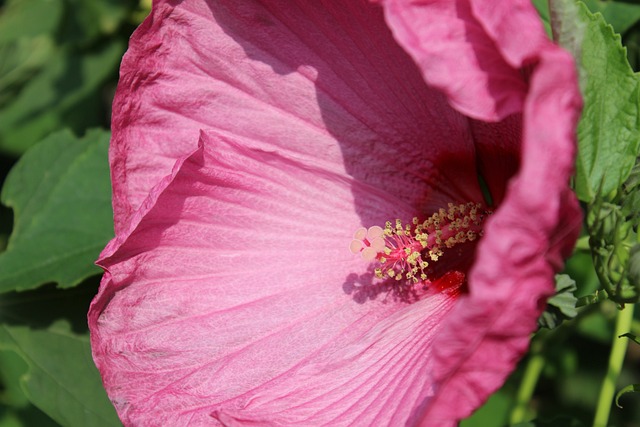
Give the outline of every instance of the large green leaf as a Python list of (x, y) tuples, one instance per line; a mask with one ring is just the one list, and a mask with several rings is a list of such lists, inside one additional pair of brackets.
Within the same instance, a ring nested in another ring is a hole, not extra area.
[[(22, 358), (23, 364), (17, 368), (20, 387), (30, 402), (63, 426), (73, 427), (96, 426), (104, 427), (120, 425), (113, 407), (107, 397), (100, 378), (91, 357), (86, 317), (89, 302), (97, 290), (97, 280), (93, 278), (78, 287), (62, 290), (47, 286), (31, 291), (7, 293), (0, 295), (0, 352), (14, 352)], [(17, 411), (16, 415), (23, 419), (25, 414)], [(40, 426), (46, 424), (32, 424)]]
[(579, 150), (576, 167), (576, 191), (580, 199), (587, 202), (591, 201), (597, 193), (607, 194), (616, 189), (626, 180), (635, 162), (640, 146), (640, 113), (639, 108), (640, 94), (638, 77), (630, 67), (626, 57), (626, 53), (620, 42), (620, 38), (604, 20), (600, 14), (591, 14), (584, 5), (579, 4), (580, 18), (587, 25), (582, 46), (581, 86), (585, 102), (582, 118), (578, 128)]
[(0, 427), (30, 427), (34, 426), (41, 427), (57, 427), (59, 425), (37, 408), (31, 404), (24, 392), (20, 383), (22, 378), (28, 371), (29, 367), (16, 351), (8, 350), (0, 350)]
[(48, 282), (56, 282), (62, 287), (74, 286), (83, 279), (100, 271), (93, 264), (100, 251), (112, 236), (112, 213), (110, 199), (110, 186), (107, 153), (109, 134), (104, 131), (91, 131), (82, 139), (77, 139), (69, 131), (62, 131), (47, 138), (22, 157), (7, 177), (0, 199), (4, 204), (14, 209), (14, 227), (6, 251), (0, 254), (0, 292), (29, 289)]
[(74, 52), (68, 49), (59, 49), (49, 59), (45, 67), (22, 88), (16, 98), (0, 110), (0, 149), (8, 153), (20, 154), (52, 131), (68, 127), (80, 132), (88, 126), (98, 126), (104, 119), (103, 103), (101, 85), (113, 75), (124, 51), (124, 43), (114, 42), (99, 49), (86, 52)]
[(116, 426), (120, 425), (114, 409), (110, 403), (102, 386), (101, 380), (92, 360), (88, 334), (77, 334), (72, 332), (67, 321), (58, 321), (45, 330), (34, 330), (24, 326), (0, 325), (0, 346), (17, 352), (29, 364), (29, 372), (21, 378), (21, 382), (26, 394), (33, 403), (63, 426), (75, 427), (96, 426)]

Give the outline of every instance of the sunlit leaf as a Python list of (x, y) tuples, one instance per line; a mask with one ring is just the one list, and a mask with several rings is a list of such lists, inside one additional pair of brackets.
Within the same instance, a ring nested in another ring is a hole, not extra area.
[(56, 282), (62, 287), (74, 286), (88, 276), (101, 272), (93, 263), (112, 234), (112, 218), (107, 150), (109, 134), (103, 131), (91, 131), (82, 139), (76, 139), (68, 130), (55, 134), (43, 141), (23, 156), (10, 173), (0, 196), (2, 203), (14, 209), (14, 229), (5, 252), (0, 253), (0, 292), (33, 288), (48, 282)]
[(598, 192), (605, 195), (619, 187), (626, 179), (635, 163), (640, 147), (640, 113), (639, 108), (640, 94), (637, 75), (633, 72), (627, 60), (625, 51), (620, 42), (620, 37), (614, 33), (612, 27), (606, 23), (600, 14), (591, 14), (584, 6), (580, 4), (581, 18), (587, 25), (582, 46), (582, 68), (585, 72), (581, 74), (585, 105), (578, 129), (579, 150), (576, 167), (576, 191), (580, 199), (587, 202), (591, 201)]

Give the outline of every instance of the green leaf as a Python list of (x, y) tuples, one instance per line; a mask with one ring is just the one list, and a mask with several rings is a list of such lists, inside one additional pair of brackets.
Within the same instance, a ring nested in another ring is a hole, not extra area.
[(575, 281), (565, 274), (556, 275), (556, 294), (548, 300), (546, 309), (538, 320), (538, 326), (546, 328), (553, 329), (560, 325), (565, 320), (573, 319), (577, 314), (576, 306), (577, 300), (574, 294), (577, 289)]
[(9, 0), (4, 7), (0, 16), (0, 43), (10, 41), (14, 41), (26, 37), (31, 37), (43, 34), (50, 34), (56, 30), (61, 21), (63, 13), (63, 6), (61, 0)]
[[(84, 413), (112, 413), (111, 404), (105, 396), (92, 364), (83, 365), (77, 361), (86, 359), (88, 330), (86, 322), (86, 311), (98, 287), (97, 277), (93, 277), (77, 287), (61, 290), (51, 285), (30, 291), (5, 293), (0, 296), (0, 354), (8, 353), (19, 355), (21, 364), (5, 367), (0, 365), (0, 375), (5, 386), (12, 384), (11, 389), (15, 391), (15, 381), (26, 399), (30, 402), (28, 406), (7, 406), (12, 409), (5, 415), (16, 422), (19, 427), (46, 427), (59, 425), (32, 404), (37, 406), (59, 421), (73, 418), (73, 414), (79, 412), (79, 405), (85, 408)], [(23, 337), (30, 346), (15, 338), (7, 339), (6, 331), (14, 332), (23, 331)], [(68, 400), (67, 394), (85, 397), (80, 404)], [(40, 389), (29, 386), (34, 381), (46, 384)], [(63, 334), (63, 339), (57, 339), (58, 324)], [(85, 424), (100, 426), (108, 424), (96, 421)], [(82, 352), (77, 352), (79, 346), (75, 345), (76, 341), (82, 343)], [(69, 335), (77, 339), (67, 346)], [(83, 376), (83, 381), (75, 381), (75, 375)], [(73, 373), (75, 363), (80, 369)], [(49, 337), (42, 341), (41, 336)]]
[(616, 32), (623, 33), (636, 23), (640, 18), (640, 5), (631, 3), (594, 0), (583, 0), (585, 4), (593, 13), (600, 12), (608, 23), (612, 25)]
[(104, 131), (90, 131), (81, 141), (66, 130), (52, 135), (25, 154), (10, 172), (0, 196), (1, 202), (14, 209), (14, 228), (5, 252), (0, 254), (0, 292), (29, 289), (50, 282), (56, 282), (62, 287), (74, 286), (86, 277), (96, 274), (100, 271), (93, 263), (101, 250), (113, 235), (109, 172), (107, 158), (109, 133)]
[(67, 321), (58, 321), (45, 330), (34, 330), (24, 326), (12, 326), (5, 324), (0, 325), (0, 347), (16, 351), (29, 364), (29, 372), (21, 378), (21, 382), (26, 394), (33, 403), (59, 423), (69, 427), (102, 426), (121, 426), (114, 409), (110, 403), (102, 386), (101, 380), (92, 360), (88, 334), (77, 334), (72, 332)]
[(632, 384), (627, 386), (622, 389), (616, 394), (615, 399), (616, 406), (620, 407), (618, 408), (624, 408), (619, 404), (619, 400), (622, 395), (629, 393), (635, 393), (640, 392), (640, 384)]
[(581, 85), (585, 102), (583, 113), (578, 129), (579, 150), (576, 166), (576, 191), (580, 199), (589, 203), (599, 191), (604, 196), (617, 189), (626, 179), (635, 163), (640, 147), (640, 114), (639, 109), (640, 93), (637, 76), (632, 70), (628, 63), (625, 50), (620, 43), (620, 38), (604, 20), (600, 14), (592, 15), (582, 3), (579, 8), (581, 19), (587, 26), (582, 47), (582, 61)]
[(20, 427), (38, 426), (39, 427), (57, 427), (59, 425), (41, 411), (31, 404), (27, 397), (22, 390), (21, 379), (28, 371), (28, 366), (20, 356), (15, 351), (9, 350), (0, 350), (0, 426), (5, 427), (11, 426)]
[(0, 62), (0, 110), (4, 109), (7, 105), (14, 101), (20, 91), (47, 62), (50, 61), (55, 50), (53, 39), (47, 35), (42, 37), (28, 38), (6, 43), (0, 43), (0, 57), (3, 59)]
[(0, 350), (0, 384), (2, 384), (0, 391), (0, 404), (7, 406), (12, 406), (18, 408), (24, 408), (30, 403), (22, 391), (20, 384), (20, 378), (26, 371), (28, 367), (22, 359), (16, 352), (8, 350)]
[(79, 133), (87, 127), (100, 125), (106, 116), (101, 86), (114, 75), (124, 50), (124, 43), (114, 42), (99, 48), (84, 52), (77, 52), (62, 48), (55, 50), (48, 59), (45, 65), (19, 92), (13, 101), (0, 108), (0, 150), (15, 155), (21, 154), (52, 131), (68, 127)]

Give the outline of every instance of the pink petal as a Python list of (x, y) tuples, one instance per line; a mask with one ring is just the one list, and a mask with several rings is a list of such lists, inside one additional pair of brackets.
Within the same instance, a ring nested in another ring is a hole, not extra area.
[[(512, 0), (488, 7), (481, 2), (382, 2), (395, 38), (418, 63), (419, 69), (392, 38), (379, 6), (361, 2), (193, 2), (156, 2), (151, 18), (136, 32), (123, 66), (115, 107), (112, 158), (117, 237), (102, 253), (106, 275), (89, 315), (94, 355), (108, 391), (125, 423), (132, 425), (200, 425), (217, 420), (228, 425), (409, 424), (452, 425), (482, 403), (502, 382), (525, 350), (546, 296), (553, 291), (553, 275), (574, 243), (581, 214), (568, 187), (574, 152), (574, 134), (580, 103), (572, 59), (547, 41), (530, 4)], [(476, 180), (476, 165), (483, 174), (499, 207), (488, 223), (469, 280), (469, 294), (455, 303), (448, 293), (426, 294), (412, 304), (371, 290), (371, 270), (348, 250), (353, 231), (392, 219), (426, 215), (449, 202), (482, 201)], [(447, 99), (425, 85), (423, 79), (444, 92), (454, 107), (475, 119), (470, 120), (446, 106)], [(195, 144), (203, 128), (202, 147)]]
[(136, 229), (111, 256), (99, 262), (108, 270), (89, 317), (94, 355), (108, 391), (125, 425), (202, 425), (217, 419), (229, 425), (259, 424), (304, 425), (338, 424), (391, 425), (404, 421), (423, 396), (432, 394), (431, 343), (455, 300), (449, 294), (434, 292), (413, 303), (372, 285), (368, 266), (350, 253), (347, 247), (351, 234), (361, 224), (353, 203), (354, 194), (377, 217), (402, 204), (344, 175), (269, 152), (237, 145), (222, 138), (203, 135), (202, 146), (187, 158), (142, 217)]
[[(529, 337), (536, 327), (536, 320), (548, 296), (553, 292), (553, 273), (562, 267), (562, 258), (568, 256), (579, 232), (581, 215), (577, 202), (567, 184), (572, 173), (575, 150), (575, 130), (581, 106), (575, 68), (571, 56), (546, 40), (535, 11), (527, 1), (495, 2), (470, 1), (416, 3), (386, 2), (387, 16), (397, 38), (420, 64), (426, 80), (445, 91), (451, 98), (452, 105), (472, 116), (487, 119), (500, 119), (511, 113), (521, 113), (523, 132), (519, 171), (505, 193), (498, 194), (503, 203), (485, 227), (485, 238), (480, 242), (469, 280), (470, 295), (463, 297), (444, 321), (444, 328), (435, 341), (434, 378), (437, 388), (433, 398), (428, 398), (412, 418), (413, 422), (427, 424), (453, 422), (467, 416), (502, 384), (528, 346)], [(497, 125), (475, 123), (474, 130), (481, 153), (481, 167), (492, 189), (508, 168), (500, 165), (501, 160), (515, 158), (514, 121), (520, 120), (518, 114)], [(425, 43), (429, 31), (435, 36), (434, 21), (450, 29), (442, 42)], [(517, 81), (524, 68), (530, 75), (527, 92), (521, 92)], [(449, 72), (454, 60), (464, 63), (457, 72)], [(494, 144), (489, 143), (492, 134), (496, 140)], [(453, 58), (462, 51), (462, 59)]]
[[(497, 41), (485, 29), (476, 17), (468, 0), (440, 0), (425, 2), (411, 2), (400, 0), (388, 0), (383, 2), (385, 6), (387, 19), (397, 40), (415, 60), (420, 67), (426, 81), (431, 85), (442, 90), (448, 97), (450, 102), (455, 108), (468, 116), (484, 120), (495, 120), (520, 111), (528, 87), (523, 77), (508, 61), (496, 47)], [(533, 36), (521, 37), (527, 43), (538, 35), (534, 30)], [(513, 7), (514, 1), (507, 1), (507, 9)]]
[[(156, 1), (151, 15), (135, 33), (123, 62), (114, 110), (111, 155), (116, 233), (121, 235), (134, 212), (161, 178), (169, 174), (176, 160), (194, 150), (200, 129), (212, 130), (248, 145), (279, 150), (282, 154), (302, 157), (313, 163), (328, 165), (397, 195), (408, 203), (423, 203), (426, 209), (437, 209), (453, 199), (482, 200), (475, 184), (475, 154), (466, 118), (449, 108), (443, 95), (425, 86), (419, 70), (392, 36), (383, 19), (382, 8), (364, 1), (342, 2), (310, 2), (305, 0), (282, 2), (257, 2), (192, 0), (187, 2)], [(375, 174), (361, 175), (362, 165)], [(403, 179), (413, 173), (413, 180)]]

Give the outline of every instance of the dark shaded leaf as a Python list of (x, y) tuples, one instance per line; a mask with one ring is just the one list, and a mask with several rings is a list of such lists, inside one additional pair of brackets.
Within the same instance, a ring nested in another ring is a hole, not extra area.
[(569, 320), (573, 318), (577, 315), (576, 305), (577, 299), (574, 294), (577, 289), (576, 282), (566, 274), (556, 275), (556, 294), (548, 300), (546, 309), (538, 320), (539, 327), (553, 329), (560, 325), (565, 320)]

